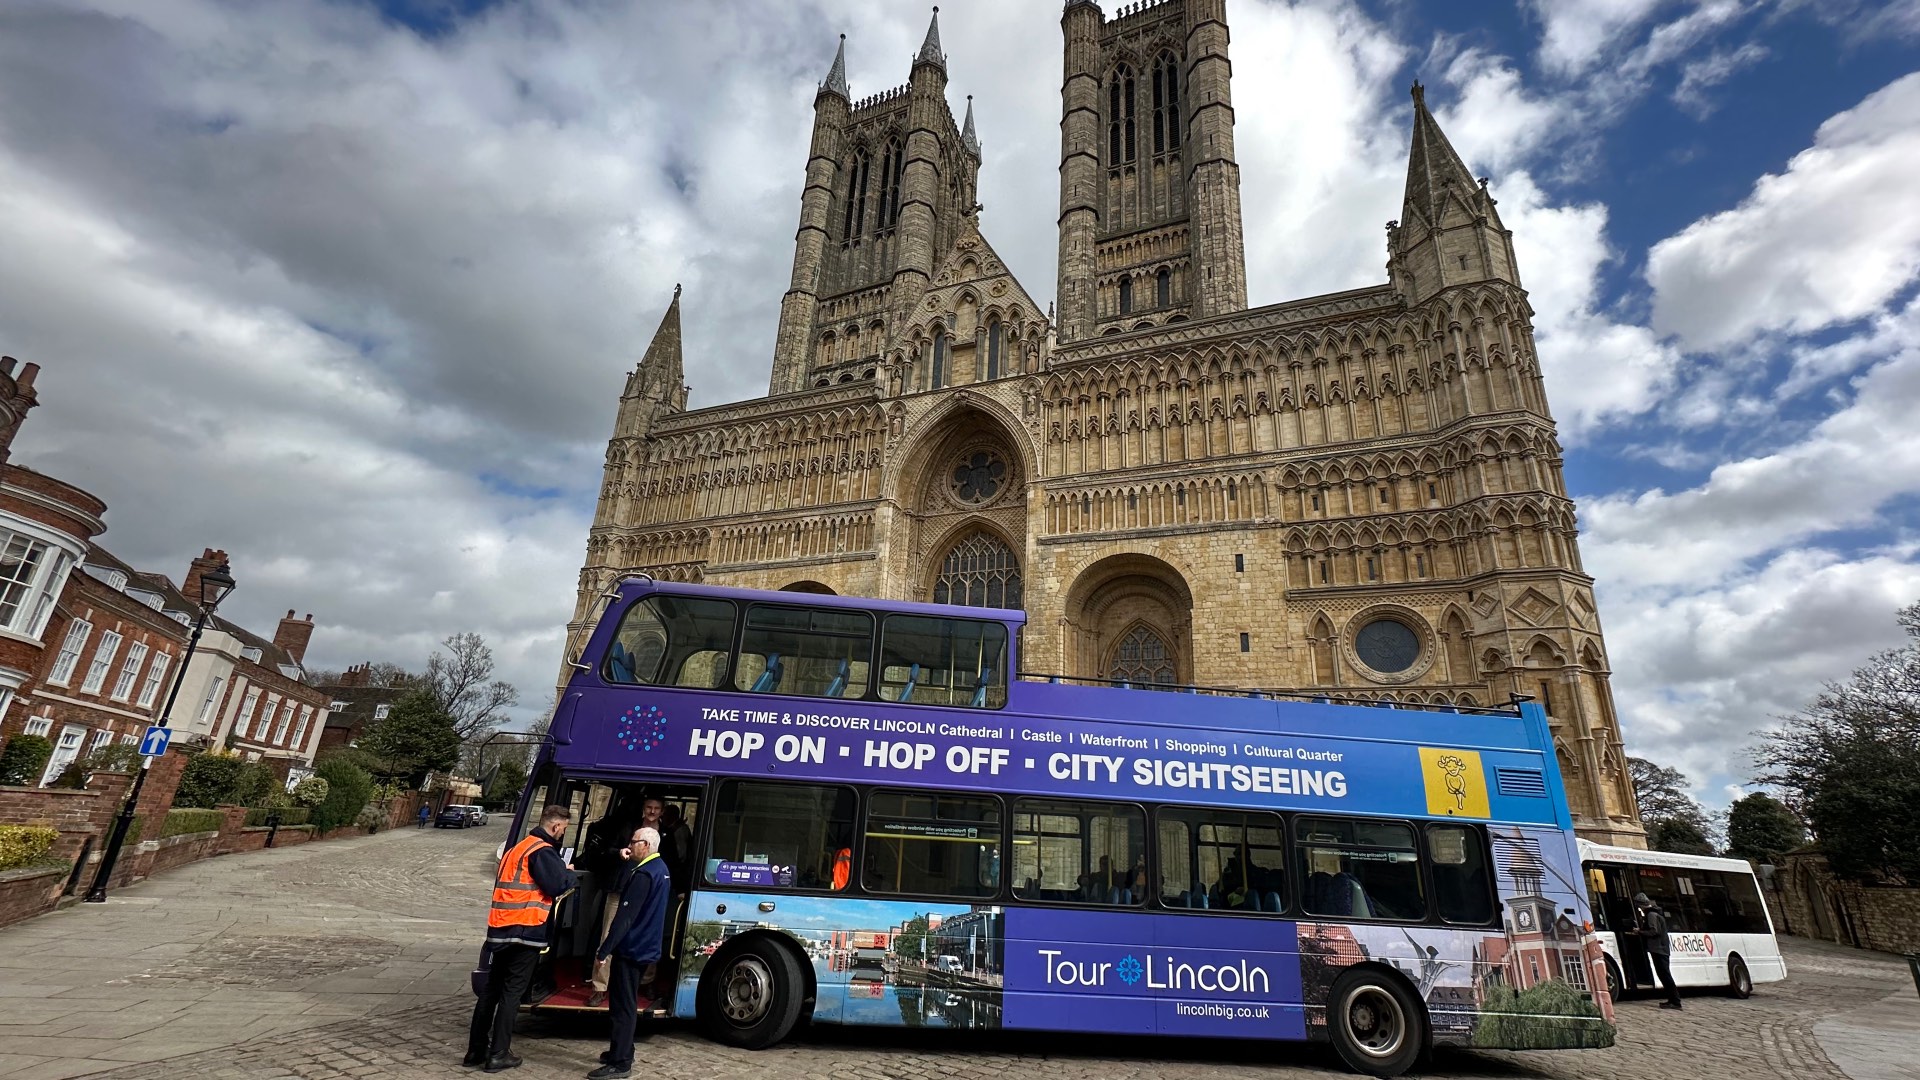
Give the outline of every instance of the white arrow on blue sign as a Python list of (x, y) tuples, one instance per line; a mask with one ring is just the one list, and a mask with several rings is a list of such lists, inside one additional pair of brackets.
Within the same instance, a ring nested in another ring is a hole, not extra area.
[(140, 744), (140, 754), (150, 757), (163, 755), (166, 751), (171, 737), (171, 730), (165, 727), (157, 726), (152, 726), (146, 729)]

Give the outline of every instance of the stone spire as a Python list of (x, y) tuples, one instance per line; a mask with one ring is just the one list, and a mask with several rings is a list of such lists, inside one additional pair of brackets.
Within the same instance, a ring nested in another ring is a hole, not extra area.
[(1423, 86), (1416, 80), (1411, 89), (1415, 113), (1404, 202), (1406, 208), (1419, 212), (1427, 223), (1437, 223), (1445, 196), (1450, 188), (1462, 198), (1470, 198), (1480, 186), (1450, 143), (1425, 103)]
[(972, 95), (968, 95), (967, 105), (962, 134), (962, 146), (977, 157), (980, 153), (980, 146), (977, 135), (974, 115)]
[(939, 7), (935, 6), (926, 37), (914, 63), (930, 63), (945, 70), (946, 64), (939, 33), (938, 20)]
[(682, 353), (682, 334), (680, 308), (681, 285), (676, 284), (672, 300), (646, 352), (629, 378), (626, 398), (640, 398), (665, 407), (665, 411), (678, 411), (684, 408), (686, 394)]
[(845, 66), (845, 34), (841, 34), (836, 55), (826, 79), (821, 88), (821, 93), (833, 93), (850, 100), (850, 95)]

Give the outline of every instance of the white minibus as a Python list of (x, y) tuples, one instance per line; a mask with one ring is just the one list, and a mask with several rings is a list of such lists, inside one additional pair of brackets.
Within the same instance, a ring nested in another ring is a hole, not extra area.
[(1608, 990), (1616, 999), (1635, 990), (1657, 988), (1644, 945), (1637, 935), (1633, 896), (1643, 891), (1668, 914), (1671, 972), (1680, 987), (1724, 987), (1736, 997), (1749, 997), (1755, 983), (1781, 981), (1787, 973), (1752, 866), (1744, 860), (1602, 846), (1581, 840), (1578, 845), (1597, 934), (1605, 950)]

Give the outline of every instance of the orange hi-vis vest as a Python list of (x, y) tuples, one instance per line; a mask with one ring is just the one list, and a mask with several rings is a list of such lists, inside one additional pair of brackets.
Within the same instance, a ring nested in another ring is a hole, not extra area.
[(531, 875), (530, 858), (538, 849), (552, 847), (551, 843), (530, 833), (504, 855), (499, 867), (488, 914), (489, 938), (498, 941), (519, 941), (529, 944), (545, 944), (545, 928), (554, 902), (540, 890)]

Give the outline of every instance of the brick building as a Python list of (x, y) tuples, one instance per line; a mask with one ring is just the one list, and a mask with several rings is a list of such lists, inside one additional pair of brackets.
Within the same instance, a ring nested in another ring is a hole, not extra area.
[(352, 745), (374, 721), (385, 719), (393, 704), (413, 688), (408, 676), (376, 672), (370, 662), (347, 668), (335, 681), (320, 684), (318, 688), (330, 698), (327, 720), (318, 748), (319, 752), (342, 746)]
[(1024, 608), (1026, 669), (1129, 683), (1192, 683), (1448, 706), (1500, 704), (1517, 692), (1543, 700), (1578, 832), (1598, 842), (1643, 846), (1591, 579), (1583, 570), (1524, 287), (1492, 192), (1468, 171), (1414, 87), (1404, 204), (1385, 234), (1386, 282), (1340, 293), (1248, 306), (1224, 0), (1158, 0), (1107, 14), (1091, 0), (1064, 4), (1057, 318), (1015, 277), (986, 240), (975, 192), (983, 151), (972, 109), (957, 123), (947, 103), (949, 66), (935, 21), (901, 86), (857, 100), (849, 91), (844, 42), (817, 94), (792, 264), (765, 398), (688, 411), (678, 293), (621, 395), (561, 674), (600, 611), (597, 599), (619, 576)]
[[(311, 614), (299, 619), (290, 609), (269, 640), (218, 614), (210, 618), (185, 677), (171, 722), (180, 737), (237, 751), (250, 760), (268, 761), (284, 775), (303, 772), (311, 765), (327, 715), (328, 694), (306, 683), (303, 658), (314, 629)], [(177, 587), (162, 574), (142, 573), (136, 576), (143, 585), (166, 596), (169, 608), (193, 609), (191, 598), (199, 596), (201, 575), (227, 562), (227, 552), (209, 548), (191, 562), (183, 584)]]

